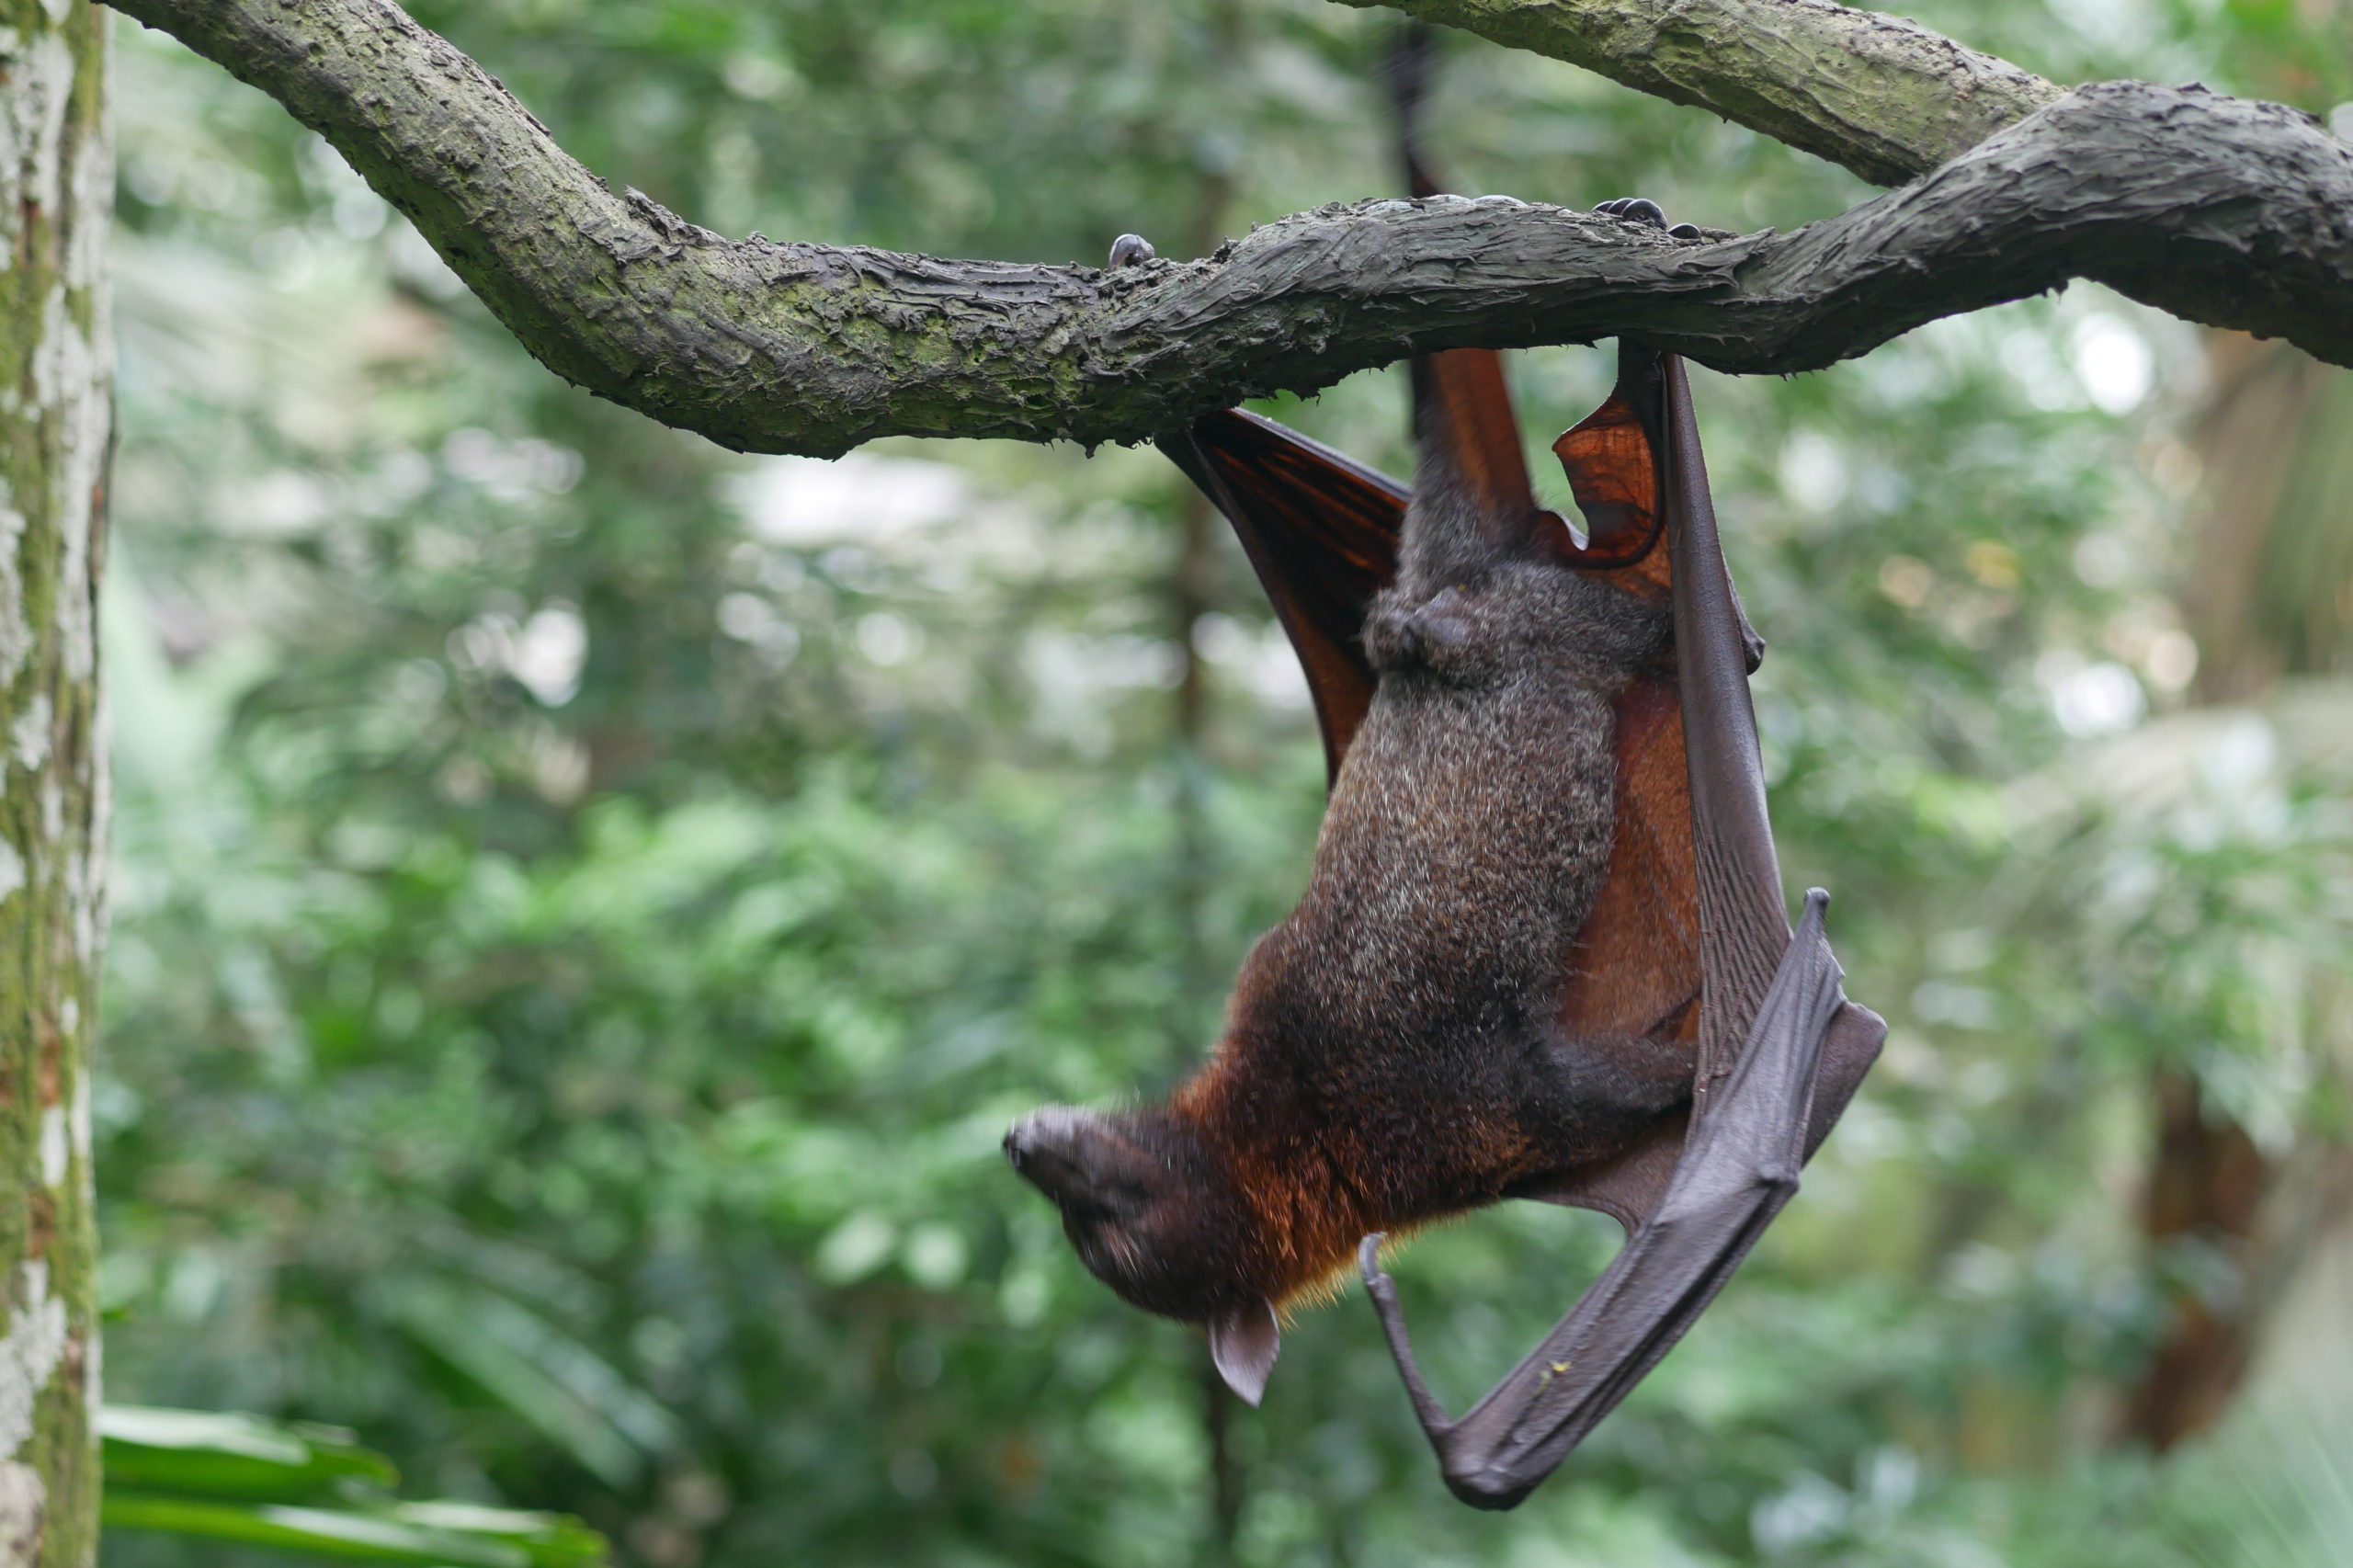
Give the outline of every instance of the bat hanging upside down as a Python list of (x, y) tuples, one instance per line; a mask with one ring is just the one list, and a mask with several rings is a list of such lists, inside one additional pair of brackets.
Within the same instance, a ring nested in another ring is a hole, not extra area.
[[(1278, 1312), (1358, 1262), (1449, 1485), (1468, 1502), (1498, 1508), (1519, 1502), (1688, 1328), (1782, 1204), (1884, 1039), (1881, 1020), (1844, 998), (1815, 891), (1792, 935), (1769, 831), (1746, 676), (1762, 654), (1724, 570), (1681, 363), (1625, 344), (1613, 397), (1556, 444), (1586, 526), (1584, 539), (1534, 500), (1497, 356), (1457, 349), (1413, 362), (1419, 465), (1413, 490), (1245, 411), (1213, 414), (1163, 445), (1234, 525), (1308, 672), (1333, 775), (1305, 897), (1246, 957), (1212, 1061), (1164, 1105), (1108, 1113), (1051, 1107), (1026, 1118), (1005, 1140), (1012, 1164), (1053, 1199), (1086, 1266), (1135, 1306), (1205, 1326), (1225, 1381), (1255, 1404), (1278, 1353)], [(1630, 1230), (1627, 1248), (1542, 1345), (1461, 1421), (1450, 1421), (1422, 1382), (1378, 1247), (1386, 1234), (1513, 1197), (1608, 1211)], [(1645, 201), (1626, 221), (1658, 221)]]

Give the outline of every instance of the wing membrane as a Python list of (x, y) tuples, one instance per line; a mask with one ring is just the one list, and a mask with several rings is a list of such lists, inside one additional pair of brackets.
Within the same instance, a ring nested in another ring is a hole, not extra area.
[(1448, 464), (1496, 527), (1516, 531), (1539, 517), (1520, 446), (1518, 428), (1498, 353), (1483, 349), (1459, 349), (1416, 358), (1411, 365), (1417, 430), (1425, 449)]
[(1358, 642), (1367, 604), (1392, 576), (1408, 491), (1392, 479), (1268, 419), (1239, 409), (1205, 415), (1182, 437), (1159, 443), (1229, 518), (1302, 663), (1326, 749), (1328, 778), (1336, 776), (1341, 761), (1370, 703), (1375, 678)]
[[(1575, 559), (1629, 593), (1672, 594), (1677, 556), (1689, 555), (1695, 592), (1677, 600), (1676, 652), (1669, 665), (1636, 674), (1617, 705), (1619, 807), (1610, 865), (1596, 905), (1571, 950), (1560, 1023), (1577, 1036), (1644, 1035), (1689, 1043), (1699, 1112), (1732, 1069), (1759, 999), (1790, 942), (1745, 679), (1763, 652), (1723, 566), (1681, 365), (1626, 349), (1612, 398), (1554, 443), (1590, 532)], [(1520, 1195), (1609, 1212), (1631, 1230), (1652, 1211), (1673, 1173), (1688, 1133), (1688, 1119), (1666, 1124), (1613, 1160), (1527, 1187)], [(1823, 1046), (1803, 1153), (1810, 1158), (1843, 1110), (1885, 1035), (1877, 1015), (1842, 1000)], [(1687, 536), (1674, 551), (1659, 547), (1670, 492), (1683, 509)], [(1704, 743), (1696, 756), (1686, 748), (1688, 733)], [(1687, 726), (1686, 700), (1699, 704)]]

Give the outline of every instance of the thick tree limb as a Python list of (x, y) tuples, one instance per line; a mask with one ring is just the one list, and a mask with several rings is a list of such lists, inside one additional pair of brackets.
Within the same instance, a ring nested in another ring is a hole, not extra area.
[(1847, 167), (1872, 183), (1893, 186), (1919, 176), (2062, 97), (2067, 89), (1904, 19), (1816, 0), (1341, 0), (1354, 6), (1391, 6), (1426, 21), (1448, 24), (1508, 45), (1572, 62), (1655, 97), (1704, 109)]
[(1121, 270), (933, 259), (860, 248), (725, 241), (632, 193), (618, 197), (569, 157), (494, 78), (384, 0), (118, 0), (118, 8), (167, 31), (284, 103), (407, 215), (534, 355), (569, 381), (735, 449), (832, 455), (887, 433), (1133, 442), (1250, 394), (1312, 390), (1416, 350), (1459, 346), (1520, 347), (1629, 335), (1731, 372), (1802, 371), (1861, 353), (1919, 324), (2091, 277), (2193, 320), (2290, 338), (2322, 358), (2353, 365), (2353, 149), (2298, 111), (2186, 89), (2121, 82), (2079, 89), (1902, 189), (1794, 233), (1680, 244), (1620, 221), (1495, 198), (1328, 207), (1263, 226), (1209, 259)]

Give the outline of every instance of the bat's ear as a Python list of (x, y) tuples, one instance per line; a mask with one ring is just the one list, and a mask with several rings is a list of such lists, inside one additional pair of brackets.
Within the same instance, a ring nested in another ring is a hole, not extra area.
[(1262, 1298), (1244, 1306), (1226, 1310), (1209, 1321), (1207, 1328), (1213, 1362), (1225, 1381), (1241, 1399), (1254, 1407), (1259, 1404), (1279, 1346), (1279, 1328), (1272, 1305)]

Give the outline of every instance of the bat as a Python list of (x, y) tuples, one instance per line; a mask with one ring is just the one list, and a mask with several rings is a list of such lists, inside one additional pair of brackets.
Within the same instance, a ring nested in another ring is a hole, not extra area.
[[(1256, 1404), (1277, 1357), (1279, 1312), (1357, 1264), (1449, 1487), (1474, 1506), (1508, 1508), (1525, 1497), (1688, 1329), (1787, 1199), (1884, 1040), (1885, 1024), (1845, 997), (1815, 889), (1793, 933), (1783, 904), (1746, 678), (1763, 654), (1722, 561), (1687, 378), (1677, 359), (1626, 344), (1610, 399), (1555, 442), (1584, 528), (1536, 504), (1499, 357), (1483, 349), (1428, 354), (1412, 364), (1419, 465), (1411, 489), (1273, 422), (1237, 409), (1211, 415), (1161, 446), (1230, 519), (1306, 670), (1329, 765), (1330, 793), (1306, 896), (1245, 959), (1212, 1061), (1162, 1105), (1109, 1113), (1049, 1107), (1022, 1120), (1005, 1141), (1012, 1165), (1052, 1199), (1085, 1264), (1134, 1305), (1205, 1326), (1221, 1374)], [(1459, 1421), (1448, 1417), (1420, 1375), (1381, 1247), (1386, 1236), (1510, 1197), (1590, 1207), (1621, 1221), (1628, 1244), (1545, 1341)], [(1653, 203), (1606, 207), (1630, 222), (1665, 222)], [(1415, 194), (1429, 189), (1407, 141)]]
[[(1206, 1325), (1220, 1371), (1256, 1403), (1277, 1354), (1277, 1312), (1357, 1261), (1449, 1485), (1469, 1502), (1507, 1507), (1527, 1494), (1688, 1328), (1787, 1199), (1884, 1040), (1884, 1023), (1843, 996), (1816, 890), (1794, 935), (1783, 905), (1745, 678), (1761, 654), (1722, 562), (1685, 375), (1676, 358), (1625, 346), (1612, 397), (1555, 443), (1585, 524), (1583, 536), (1533, 501), (1498, 358), (1476, 349), (1426, 356), (1413, 367), (1423, 460), (1413, 490), (1256, 415), (1229, 410), (1200, 419), (1170, 453), (1232, 520), (1309, 675), (1333, 784), (1307, 897), (1247, 958), (1214, 1059), (1165, 1105), (1108, 1114), (1049, 1107), (1007, 1134), (1008, 1157), (1060, 1206), (1066, 1231), (1090, 1269), (1139, 1307)], [(1631, 1237), (1619, 1258), (1548, 1339), (1461, 1421), (1448, 1420), (1416, 1370), (1392, 1284), (1375, 1256), (1382, 1236), (1508, 1197), (1575, 1204), (1618, 1217)]]

